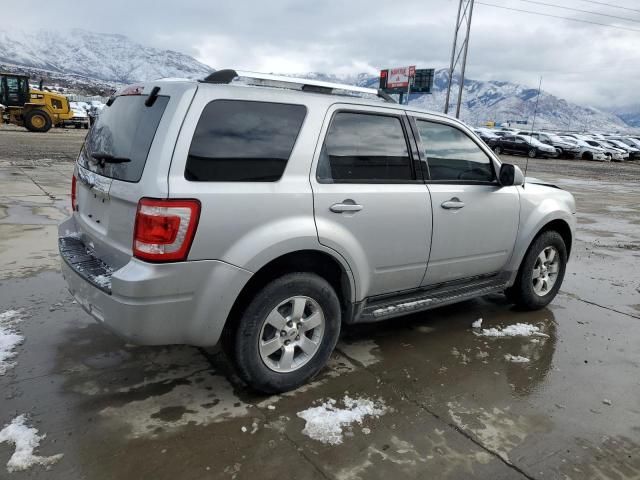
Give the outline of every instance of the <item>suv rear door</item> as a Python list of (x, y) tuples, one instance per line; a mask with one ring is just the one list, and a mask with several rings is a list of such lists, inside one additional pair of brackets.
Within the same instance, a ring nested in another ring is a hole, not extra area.
[(347, 260), (359, 282), (358, 299), (418, 287), (423, 277), (429, 255), (431, 236), (431, 210), (429, 194), (423, 182), (421, 171), (416, 171), (417, 153), (412, 150), (411, 131), (403, 111), (387, 108), (336, 104), (328, 109), (316, 151), (311, 173), (315, 218), (320, 243), (337, 251)]
[(127, 87), (126, 95), (116, 96), (112, 104), (103, 109), (89, 133), (77, 160), (76, 175), (76, 198), (77, 210), (73, 213), (78, 232), (67, 232), (78, 235), (96, 256), (115, 269), (124, 266), (132, 256), (133, 231), (138, 201), (143, 197), (166, 198), (168, 194), (168, 174), (171, 157), (181, 123), (178, 119), (182, 119), (197, 88), (194, 82), (172, 83), (159, 82), (160, 88), (159, 95), (151, 105), (146, 105), (152, 85)]
[(429, 178), (427, 182), (431, 197), (433, 213), (433, 232), (430, 259), (423, 282), (425, 286), (499, 272), (507, 263), (512, 253), (518, 229), (520, 209), (518, 187), (503, 187), (497, 182), (496, 165), (485, 147), (476, 142), (475, 137), (458, 124), (440, 117), (432, 118), (427, 115), (412, 114), (419, 144), (420, 155), (427, 160)]

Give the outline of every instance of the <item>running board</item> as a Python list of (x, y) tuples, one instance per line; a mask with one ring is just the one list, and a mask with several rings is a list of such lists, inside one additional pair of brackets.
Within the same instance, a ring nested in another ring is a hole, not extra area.
[(365, 323), (381, 321), (462, 301), (493, 293), (501, 292), (507, 287), (510, 276), (507, 272), (489, 276), (477, 277), (463, 281), (450, 282), (422, 289), (382, 298), (370, 298), (361, 303), (354, 316), (353, 323)]

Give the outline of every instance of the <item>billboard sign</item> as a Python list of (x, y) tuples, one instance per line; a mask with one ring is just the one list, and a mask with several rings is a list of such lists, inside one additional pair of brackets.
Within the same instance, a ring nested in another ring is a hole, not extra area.
[(410, 66), (406, 67), (400, 67), (389, 69), (388, 73), (387, 84), (387, 88), (392, 89), (407, 89), (411, 80), (412, 80), (415, 75), (415, 66)]
[(410, 90), (411, 93), (431, 93), (434, 75), (434, 69), (416, 69), (415, 66), (408, 66), (389, 69), (381, 70), (380, 75), (379, 88), (384, 91), (391, 94), (396, 93), (405, 94)]

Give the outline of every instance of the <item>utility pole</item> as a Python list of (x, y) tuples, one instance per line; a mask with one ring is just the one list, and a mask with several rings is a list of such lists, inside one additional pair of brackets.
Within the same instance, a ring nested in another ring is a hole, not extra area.
[[(452, 48), (448, 82), (444, 109), (444, 113), (447, 114), (449, 110), (452, 83), (456, 67), (460, 64), (460, 80), (456, 110), (456, 118), (459, 118), (463, 91), (470, 32), (474, 4), (474, 0), (460, 0), (457, 15)], [(465, 32), (464, 40), (458, 46), (458, 37), (461, 30)], [(462, 62), (459, 61), (462, 54)]]

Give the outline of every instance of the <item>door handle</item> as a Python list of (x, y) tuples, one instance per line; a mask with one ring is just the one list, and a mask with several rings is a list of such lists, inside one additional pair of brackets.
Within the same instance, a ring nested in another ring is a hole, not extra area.
[(449, 200), (442, 203), (441, 207), (445, 209), (457, 210), (463, 208), (465, 205), (465, 203), (461, 201), (456, 197), (454, 197)]
[(363, 206), (358, 204), (354, 201), (350, 199), (347, 199), (342, 202), (331, 205), (330, 210), (335, 213), (352, 212), (357, 212), (363, 209)]

